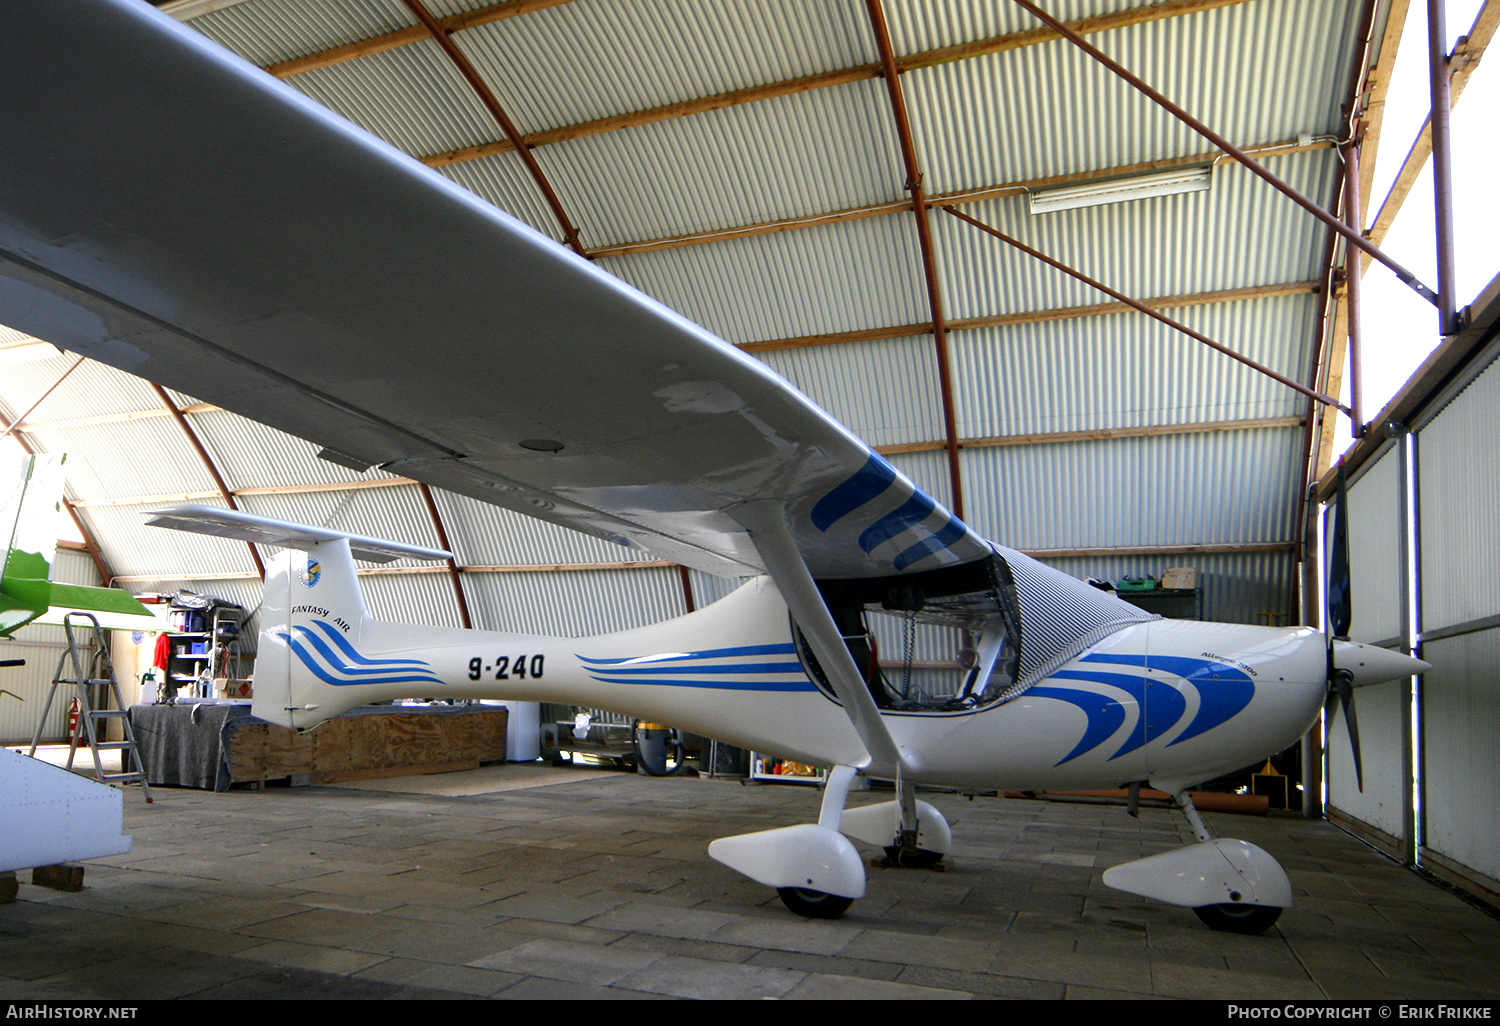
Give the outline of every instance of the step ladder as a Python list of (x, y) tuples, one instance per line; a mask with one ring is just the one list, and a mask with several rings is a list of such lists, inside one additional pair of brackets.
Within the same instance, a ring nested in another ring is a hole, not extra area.
[[(79, 712), (77, 723), (72, 726), (66, 768), (71, 770), (76, 752), (84, 734), (94, 762), (96, 780), (106, 784), (140, 783), (147, 804), (153, 802), (131, 726), (113, 668), (106, 637), (96, 618), (90, 613), (70, 612), (64, 616), (63, 626), (67, 639), (67, 649), (62, 655), (42, 709), (29, 754), (34, 757), (58, 686), (66, 684), (75, 686)], [(99, 724), (118, 718), (122, 726), (124, 741), (102, 741)], [(106, 773), (99, 753), (107, 750), (121, 751), (121, 773)], [(94, 710), (89, 689), (108, 685), (105, 705), (113, 704), (114, 708)], [(90, 632), (81, 646), (75, 629)], [(88, 671), (101, 668), (103, 676), (91, 677)], [(85, 656), (91, 643), (93, 656)], [(64, 676), (70, 667), (73, 675)]]

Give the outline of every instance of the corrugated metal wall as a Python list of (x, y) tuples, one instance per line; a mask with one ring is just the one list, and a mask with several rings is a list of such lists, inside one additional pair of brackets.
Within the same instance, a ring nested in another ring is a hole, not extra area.
[[(1414, 603), (1420, 656), (1433, 666), (1414, 687), (1405, 680), (1358, 689), (1356, 700), (1364, 760), (1365, 792), (1355, 790), (1348, 741), (1341, 721), (1329, 728), (1328, 785), (1330, 811), (1377, 830), (1374, 841), (1492, 899), (1500, 893), (1500, 849), (1495, 828), (1500, 819), (1500, 597), (1495, 584), (1500, 574), (1500, 444), (1500, 371), (1495, 368), (1496, 343), (1464, 373), (1472, 379), (1444, 403), (1443, 393), (1413, 421), (1414, 435), (1397, 441), (1350, 485), (1353, 638), (1399, 648), (1405, 611)], [(1411, 451), (1415, 492), (1414, 510), (1401, 510), (1402, 446)], [(1403, 603), (1402, 537), (1415, 551), (1416, 584)]]
[[(1356, 704), (1363, 761), (1364, 791), (1358, 788), (1348, 732), (1341, 712), (1328, 723), (1327, 785), (1329, 806), (1339, 813), (1372, 826), (1392, 839), (1401, 840), (1407, 835), (1405, 790), (1409, 789), (1402, 749), (1409, 743), (1402, 720), (1407, 683), (1398, 681), (1358, 689)], [(1394, 446), (1348, 486), (1353, 616), (1350, 637), (1367, 643), (1389, 639), (1400, 633), (1399, 557), (1402, 531), (1399, 498), (1400, 451)]]
[(1400, 633), (1399, 553), (1402, 527), (1398, 499), (1400, 453), (1393, 447), (1349, 487), (1349, 541), (1351, 556), (1351, 588), (1354, 598), (1350, 637), (1356, 641), (1377, 642), (1395, 637)]
[(1423, 751), (1423, 856), (1450, 860), (1488, 878), (1487, 889), (1500, 894), (1500, 628), (1424, 643), (1423, 656), (1435, 667), (1422, 680), (1421, 720)]
[(1500, 613), (1500, 439), (1500, 370), (1493, 363), (1418, 432), (1420, 536), (1420, 631), (1440, 638), (1424, 642), (1422, 656), (1435, 666), (1422, 680), (1420, 709), (1422, 753), (1424, 855), (1456, 863), (1460, 873), (1478, 874), (1492, 893), (1500, 893), (1500, 724), (1500, 632), (1488, 621)]

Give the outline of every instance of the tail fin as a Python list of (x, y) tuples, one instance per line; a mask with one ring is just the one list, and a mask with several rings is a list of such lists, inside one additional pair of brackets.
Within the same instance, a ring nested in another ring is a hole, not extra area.
[(0, 561), (0, 637), (7, 637), (15, 630), (32, 621), (59, 625), (68, 611), (85, 610), (97, 613), (96, 621), (108, 629), (150, 630), (158, 625), (149, 610), (123, 589), (51, 582), (49, 578), (58, 536), (58, 516), (64, 485), (64, 454), (26, 456), (15, 484), (0, 508), (0, 530), (7, 547)]
[[(287, 547), (268, 565), (255, 670), (252, 710), (258, 718), (294, 729), (311, 726), (361, 703), (354, 688), (340, 692), (341, 685), (382, 683), (382, 661), (360, 656), (361, 641), (370, 620), (355, 570), (354, 558), (385, 563), (398, 558), (449, 559), (448, 552), (266, 518), (216, 507), (184, 506), (153, 513), (149, 524)], [(389, 668), (392, 674), (412, 673), (404, 661), (394, 661)]]
[(29, 456), (23, 462), (17, 482), (9, 492), (0, 511), (0, 529), (7, 547), (0, 568), (0, 636), (5, 636), (47, 611), (51, 598), (50, 568), (57, 542), (57, 511), (63, 488), (63, 455)]
[(337, 539), (279, 553), (268, 567), (255, 669), (252, 709), (258, 718), (287, 727), (306, 727), (345, 710), (324, 708), (330, 696), (314, 674), (330, 675), (340, 661), (335, 654), (340, 643), (357, 650), (369, 617), (357, 579), (348, 539)]

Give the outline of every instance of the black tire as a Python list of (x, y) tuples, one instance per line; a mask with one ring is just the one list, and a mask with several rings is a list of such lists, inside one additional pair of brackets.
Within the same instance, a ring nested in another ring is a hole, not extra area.
[(1281, 907), (1239, 904), (1218, 904), (1193, 908), (1195, 913), (1212, 930), (1245, 934), (1259, 934), (1270, 928), (1278, 919), (1282, 911)]
[(884, 848), (885, 858), (884, 863), (887, 867), (917, 869), (931, 869), (944, 859), (943, 853), (920, 848), (908, 855), (898, 844)]
[(834, 919), (843, 915), (853, 903), (853, 898), (843, 897), (808, 889), (787, 887), (778, 889), (778, 895), (789, 910), (802, 917), (817, 919)]

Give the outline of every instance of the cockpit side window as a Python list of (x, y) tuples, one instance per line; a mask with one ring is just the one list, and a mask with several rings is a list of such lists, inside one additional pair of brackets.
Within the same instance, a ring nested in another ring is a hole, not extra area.
[[(879, 709), (904, 713), (964, 713), (996, 703), (1017, 680), (1021, 640), (1014, 585), (1005, 561), (999, 558), (923, 574), (869, 581), (819, 583), (853, 660)], [(811, 677), (830, 698), (834, 692), (801, 632), (797, 631), (798, 651)]]

